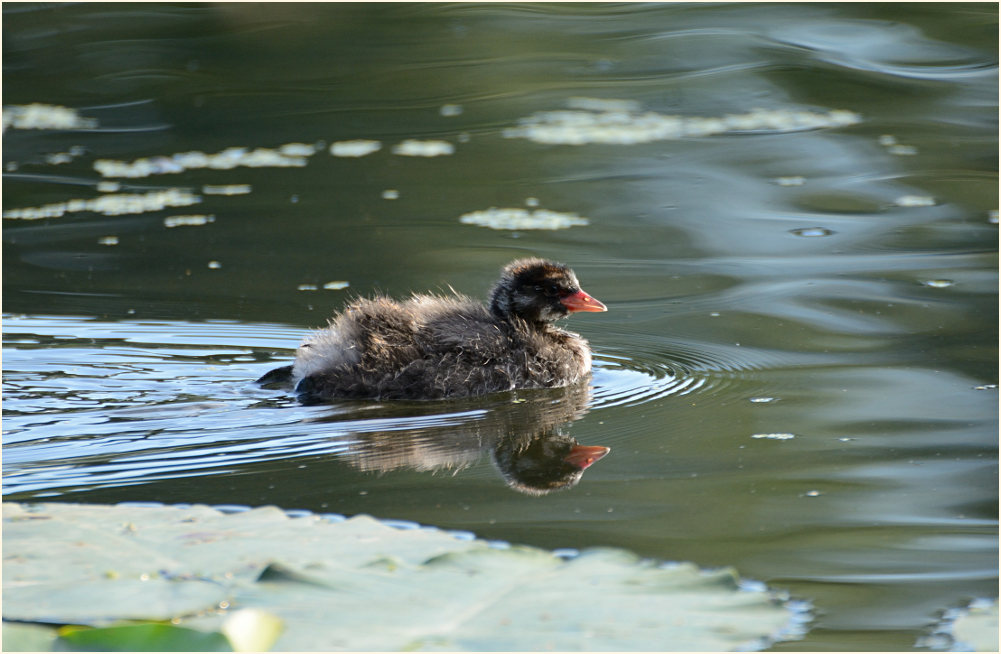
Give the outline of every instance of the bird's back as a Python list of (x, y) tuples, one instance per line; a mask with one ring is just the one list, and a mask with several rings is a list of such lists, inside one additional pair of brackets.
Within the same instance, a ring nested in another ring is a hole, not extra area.
[(337, 398), (430, 399), (467, 397), (517, 388), (564, 386), (577, 381), (590, 370), (590, 355), (586, 343), (574, 334), (547, 326), (539, 328), (519, 320), (507, 320), (491, 314), (480, 302), (462, 296), (446, 297), (416, 295), (402, 302), (383, 297), (357, 300), (299, 348), (292, 375), (300, 400), (309, 404)]
[(510, 382), (489, 365), (502, 356), (510, 340), (485, 307), (477, 301), (460, 296), (444, 298), (426, 295), (416, 295), (406, 301), (397, 301), (384, 297), (358, 300), (333, 319), (329, 327), (316, 333), (299, 349), (293, 371), (293, 381), (298, 382), (297, 392), (303, 401), (324, 401), (334, 398), (429, 399), (466, 396), (510, 388)]

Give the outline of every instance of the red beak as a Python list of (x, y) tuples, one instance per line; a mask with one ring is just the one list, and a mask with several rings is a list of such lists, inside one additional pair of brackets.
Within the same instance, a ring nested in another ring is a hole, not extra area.
[(564, 458), (565, 461), (581, 469), (585, 469), (603, 457), (610, 452), (610, 448), (602, 446), (587, 446), (575, 445)]
[(579, 291), (566, 297), (561, 298), (560, 301), (570, 312), (600, 312), (607, 311), (607, 307), (601, 302), (586, 294), (583, 290)]

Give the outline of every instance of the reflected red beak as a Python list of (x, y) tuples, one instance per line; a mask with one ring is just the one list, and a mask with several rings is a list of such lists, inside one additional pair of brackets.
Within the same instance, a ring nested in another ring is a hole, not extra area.
[(578, 467), (582, 470), (587, 468), (610, 452), (610, 448), (602, 446), (585, 446), (577, 445), (572, 448), (568, 454), (564, 457), (564, 461)]
[(571, 312), (600, 312), (607, 311), (607, 307), (601, 302), (586, 294), (582, 289), (577, 292), (559, 300)]

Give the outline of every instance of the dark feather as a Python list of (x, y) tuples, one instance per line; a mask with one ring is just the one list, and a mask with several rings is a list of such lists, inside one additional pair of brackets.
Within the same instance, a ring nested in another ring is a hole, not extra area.
[[(491, 292), (491, 308), (464, 296), (444, 297), (417, 295), (401, 302), (384, 297), (357, 300), (332, 319), (329, 327), (314, 334), (299, 350), (290, 375), (300, 401), (311, 404), (339, 398), (430, 399), (465, 397), (519, 388), (562, 387), (581, 381), (590, 373), (591, 355), (587, 342), (579, 336), (549, 324), (569, 312), (563, 302), (567, 294), (581, 291), (573, 272), (565, 266), (531, 258), (510, 263)], [(262, 377), (266, 380), (282, 368)]]

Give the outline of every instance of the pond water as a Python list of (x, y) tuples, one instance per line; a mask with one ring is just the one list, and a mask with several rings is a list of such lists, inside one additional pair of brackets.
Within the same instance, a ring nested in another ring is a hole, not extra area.
[[(728, 567), (813, 603), (815, 618), (803, 640), (775, 644), (775, 650), (904, 650), (953, 646), (933, 632), (944, 611), (997, 594), (998, 272), (998, 17), (996, 4), (423, 5), (279, 4), (4, 5), (3, 488), (6, 499), (112, 503), (121, 501), (261, 505), (413, 521), (546, 548), (623, 547), (649, 557)], [(570, 318), (596, 351), (593, 384), (585, 390), (506, 394), (465, 402), (407, 403), (350, 402), (307, 407), (252, 380), (290, 359), (303, 336), (356, 295), (454, 290), (482, 297), (505, 262), (529, 254), (565, 261), (609, 311)], [(505, 482), (502, 451), (511, 439), (568, 439), (612, 449), (570, 489), (541, 495), (518, 491)]]

